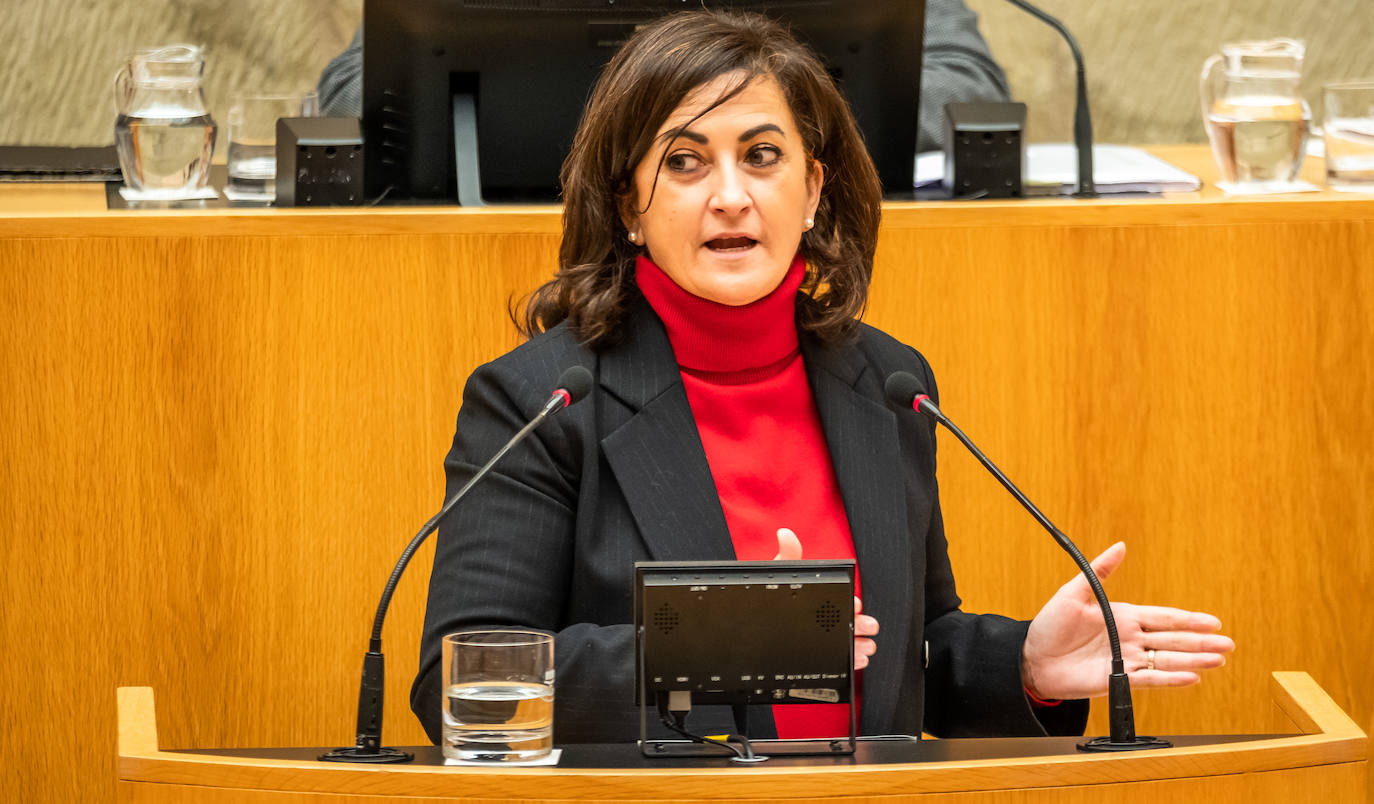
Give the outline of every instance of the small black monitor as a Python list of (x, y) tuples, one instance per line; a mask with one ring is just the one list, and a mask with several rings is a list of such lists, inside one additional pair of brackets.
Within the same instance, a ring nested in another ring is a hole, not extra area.
[(857, 727), (853, 699), (855, 560), (820, 561), (635, 562), (636, 701), (641, 709), (641, 746), (647, 756), (695, 755), (698, 747), (673, 740), (648, 739), (649, 710), (685, 712), (698, 705), (731, 704), (738, 708), (737, 720), (748, 705), (849, 703), (849, 740), (766, 740), (769, 754), (853, 753)]
[(669, 12), (701, 7), (762, 12), (783, 21), (820, 55), (851, 104), (888, 195), (910, 195), (913, 183), (925, 0), (483, 0), (365, 0), (363, 34), (363, 116), (366, 196), (390, 201), (478, 201), (553, 202), (559, 197), (558, 175), (592, 85), (615, 51), (639, 25)]
[(673, 692), (689, 693), (696, 704), (758, 704), (851, 703), (855, 561), (796, 561), (668, 562), (636, 562), (635, 613), (638, 688), (650, 697)]

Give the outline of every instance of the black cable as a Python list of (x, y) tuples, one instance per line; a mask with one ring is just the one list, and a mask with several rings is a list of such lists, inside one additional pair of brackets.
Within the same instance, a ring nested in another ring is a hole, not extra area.
[[(729, 734), (725, 741), (703, 736), (692, 734), (685, 729), (685, 713), (668, 711), (664, 700), (660, 698), (658, 705), (658, 710), (661, 721), (666, 728), (686, 738), (693, 743), (717, 745), (730, 750), (738, 759), (751, 761), (755, 759), (750, 740), (745, 736), (741, 735)], [(731, 738), (738, 741), (743, 745), (743, 750), (730, 743)]]
[(365, 207), (371, 207), (376, 206), (382, 202), (394, 188), (394, 185), (388, 185), (378, 196), (370, 200), (367, 200), (361, 205)]

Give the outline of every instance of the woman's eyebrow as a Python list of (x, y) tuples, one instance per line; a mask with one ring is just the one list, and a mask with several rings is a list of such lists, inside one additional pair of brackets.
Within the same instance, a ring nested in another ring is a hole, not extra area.
[(780, 135), (785, 136), (784, 132), (778, 125), (771, 123), (766, 123), (754, 127), (742, 133), (739, 137), (739, 142), (745, 142), (753, 138), (766, 131), (773, 131)]
[(658, 138), (659, 142), (671, 142), (679, 138), (687, 139), (696, 143), (704, 145), (709, 143), (709, 138), (704, 135), (689, 129), (684, 126), (675, 128), (669, 129), (660, 134)]
[[(709, 138), (684, 126), (665, 130), (657, 139), (662, 142), (670, 142), (679, 138), (687, 139), (698, 144), (704, 145), (709, 143)], [(783, 130), (777, 125), (773, 123), (765, 123), (747, 130), (738, 137), (738, 142), (746, 142), (769, 130), (785, 137)]]

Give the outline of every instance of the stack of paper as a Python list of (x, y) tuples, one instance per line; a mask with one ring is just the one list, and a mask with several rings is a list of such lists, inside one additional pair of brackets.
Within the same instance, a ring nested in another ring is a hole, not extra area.
[[(1094, 179), (1099, 193), (1152, 193), (1197, 191), (1201, 186), (1200, 179), (1138, 148), (1119, 145), (1093, 145)], [(1049, 144), (1032, 144), (1027, 147), (1024, 180), (1028, 190), (1038, 188), (1043, 192), (1069, 194), (1076, 186), (1077, 156), (1073, 144), (1053, 143)], [(916, 188), (940, 184), (944, 177), (944, 155), (938, 151), (918, 155), (916, 169)]]

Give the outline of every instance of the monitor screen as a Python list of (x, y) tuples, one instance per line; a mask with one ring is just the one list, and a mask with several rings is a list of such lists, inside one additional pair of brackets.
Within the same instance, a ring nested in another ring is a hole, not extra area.
[[(850, 102), (888, 195), (910, 195), (913, 183), (925, 0), (619, 0), (364, 0), (363, 115), (366, 196), (392, 202), (457, 200), (460, 194), (455, 165), (477, 163), (482, 195), (488, 201), (551, 202), (559, 198), (558, 176), (589, 92), (604, 65), (639, 24), (673, 11), (699, 7), (757, 11), (779, 19), (818, 53)], [(458, 138), (455, 146), (455, 97), (458, 101)]]

